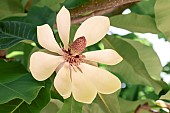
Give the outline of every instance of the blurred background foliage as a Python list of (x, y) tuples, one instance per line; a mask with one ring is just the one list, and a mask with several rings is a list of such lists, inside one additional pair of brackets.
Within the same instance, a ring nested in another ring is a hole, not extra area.
[[(170, 76), (170, 63), (162, 67), (159, 57), (153, 49), (152, 45), (148, 40), (141, 38), (135, 34), (136, 32), (141, 33), (153, 33), (166, 40), (170, 41), (170, 14), (170, 1), (166, 0), (0, 0), (0, 78), (0, 113), (168, 113), (170, 109), (170, 83), (164, 82), (160, 75), (163, 71), (168, 74), (165, 76)], [(88, 51), (110, 48), (116, 50), (124, 59), (121, 63), (114, 66), (107, 66), (99, 63), (99, 66), (108, 70), (118, 77), (119, 77), (122, 82), (122, 89), (113, 94), (107, 95), (99, 94), (92, 104), (89, 105), (76, 102), (72, 97), (65, 100), (60, 96), (54, 88), (52, 83), (54, 76), (43, 82), (39, 82), (33, 79), (28, 68), (30, 55), (41, 48), (37, 41), (36, 32), (36, 26), (44, 24), (49, 24), (54, 31), (57, 42), (61, 42), (57, 31), (55, 22), (56, 18), (56, 15), (62, 6), (64, 6), (70, 10), (72, 23), (70, 39), (73, 39), (74, 33), (82, 22), (89, 17), (99, 15), (104, 15), (109, 17), (112, 26), (128, 30), (130, 33), (125, 35), (121, 35), (111, 30), (109, 34), (100, 42), (87, 48)], [(131, 12), (128, 14), (122, 14), (122, 12), (128, 8)], [(164, 100), (162, 103), (155, 102), (160, 99)], [(170, 51), (165, 48), (165, 51), (169, 52)]]

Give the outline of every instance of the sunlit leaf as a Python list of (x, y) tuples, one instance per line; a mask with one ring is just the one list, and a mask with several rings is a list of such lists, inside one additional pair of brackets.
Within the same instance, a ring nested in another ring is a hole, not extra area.
[(158, 56), (155, 51), (154, 51), (152, 47), (147, 46), (132, 40), (125, 40), (134, 47), (137, 51), (140, 59), (143, 61), (148, 72), (151, 77), (157, 80), (161, 80), (160, 74), (162, 70), (162, 68), (159, 57)]
[[(161, 68), (160, 62), (157, 57), (155, 53), (153, 52), (148, 53), (148, 51), (153, 51), (152, 49), (148, 50), (147, 49), (149, 49), (149, 47), (145, 47), (145, 46), (140, 44), (139, 42), (131, 41), (131, 43), (129, 43), (130, 41), (130, 39), (124, 39), (118, 38), (111, 36), (109, 36), (103, 40), (104, 45), (105, 43), (106, 48), (110, 48), (114, 49), (122, 56), (124, 60), (120, 63), (114, 66), (109, 66), (110, 70), (111, 71), (119, 75), (120, 75), (120, 77), (128, 83), (135, 84), (140, 84), (152, 86), (154, 87), (157, 94), (162, 90), (162, 86), (154, 79), (152, 79), (152, 77), (158, 79), (159, 79), (160, 70)], [(155, 69), (159, 69), (159, 70), (155, 76), (154, 68)], [(151, 63), (154, 69), (145, 66), (149, 66), (151, 65)], [(158, 63), (155, 67), (153, 66), (156, 62)], [(141, 45), (137, 47), (136, 46), (138, 45)], [(145, 50), (146, 49), (146, 53), (145, 55)], [(144, 50), (141, 48), (145, 48)], [(137, 45), (135, 45), (136, 43)], [(153, 59), (154, 57), (155, 59)], [(154, 60), (154, 62), (152, 61)], [(134, 44), (131, 44), (132, 43)], [(149, 59), (150, 57), (150, 60)], [(150, 65), (149, 63), (150, 62)]]
[(161, 96), (160, 99), (165, 99), (169, 100), (170, 98), (170, 91), (168, 92), (164, 95)]
[(170, 1), (168, 0), (169, 1), (165, 0), (156, 0), (156, 3), (154, 8), (155, 10), (155, 18), (158, 29), (164, 34), (166, 39), (170, 41), (170, 29), (169, 31), (170, 26), (169, 22), (170, 18), (170, 9), (169, 11), (170, 7)]
[(155, 33), (155, 34), (159, 33), (159, 31), (156, 26), (156, 24), (154, 18), (151, 17), (146, 15), (141, 15), (133, 13), (129, 13), (131, 14), (121, 15), (114, 16), (110, 18), (111, 24), (113, 26), (120, 28), (126, 29), (132, 32), (148, 33)]

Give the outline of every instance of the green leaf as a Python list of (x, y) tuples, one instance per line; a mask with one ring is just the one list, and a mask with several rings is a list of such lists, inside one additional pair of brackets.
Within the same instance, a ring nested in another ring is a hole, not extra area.
[(4, 83), (10, 82), (15, 80), (19, 78), (17, 77), (22, 77), (23, 75), (28, 73), (26, 69), (19, 63), (15, 62), (6, 62), (0, 59), (0, 71), (1, 69), (0, 74), (0, 82), (1, 84)]
[(4, 18), (2, 17), (17, 13), (23, 13), (24, 11), (24, 9), (22, 5), (19, 1), (20, 0), (0, 0), (0, 18)]
[(10, 58), (11, 58), (16, 61), (19, 62), (24, 65), (27, 70), (29, 65), (29, 61), (30, 55), (32, 51), (32, 49), (35, 47), (33, 46), (32, 45), (28, 43), (21, 42), (13, 46), (12, 47), (7, 49), (7, 56), (5, 57)]
[(38, 26), (44, 24), (49, 24), (52, 28), (53, 26), (56, 22), (56, 13), (49, 8), (47, 7), (37, 7), (33, 6), (35, 7), (31, 7), (26, 18), (25, 18), (24, 22), (30, 23), (36, 25), (34, 26)]
[(29, 0), (20, 0), (20, 2), (24, 8), (25, 8), (25, 7)]
[(0, 24), (0, 49), (4, 49), (10, 47), (19, 42), (23, 40), (31, 40), (35, 42), (37, 42), (36, 33), (36, 27), (30, 24), (21, 22), (13, 21), (1, 21)]
[(15, 14), (11, 14), (0, 19), (2, 21), (18, 21), (23, 22), (25, 18), (23, 17), (26, 17), (27, 14), (25, 13), (17, 13)]
[(118, 93), (120, 92), (116, 92), (112, 94), (105, 94), (107, 95), (102, 94), (98, 94), (96, 98), (92, 104), (88, 105), (85, 104), (83, 107), (83, 112), (81, 113), (121, 113), (120, 110), (118, 99)]
[(69, 97), (71, 98), (64, 100), (64, 104), (62, 108), (60, 108), (62, 109), (57, 112), (58, 113), (82, 113), (82, 103), (80, 103), (74, 100), (73, 97)]
[(45, 108), (42, 108), (44, 109), (40, 112), (43, 113), (49, 113), (47, 112), (52, 113), (56, 113), (62, 108), (63, 104), (62, 102), (56, 99), (51, 99), (51, 100)]
[(92, 104), (88, 105), (84, 105), (82, 111), (82, 113), (107, 113), (104, 111), (103, 110), (97, 103), (93, 102)]
[(61, 4), (66, 0), (33, 0), (32, 5), (32, 6), (36, 5), (35, 6), (43, 7), (46, 6), (52, 9), (53, 11), (58, 12), (60, 10), (61, 6)]
[(155, 20), (151, 17), (146, 15), (140, 15), (133, 13), (129, 13), (131, 14), (121, 15), (114, 16), (110, 18), (111, 24), (113, 26), (121, 28), (126, 29), (132, 32), (148, 33), (153, 33), (158, 34), (159, 32), (159, 31), (156, 26)]
[(25, 75), (20, 76), (22, 77), (19, 77), (14, 81), (9, 82), (5, 83), (0, 83), (0, 91), (1, 89), (0, 98), (1, 96), (0, 100), (0, 104), (6, 103), (7, 102), (13, 99), (18, 98), (25, 100), (27, 103), (31, 103), (31, 101), (33, 101), (36, 97), (41, 88), (45, 86), (44, 85), (43, 82), (38, 82), (33, 78), (31, 74), (23, 74)]
[(160, 74), (162, 70), (162, 66), (159, 58), (155, 51), (154, 51), (152, 47), (144, 45), (138, 42), (131, 40), (126, 40), (126, 42), (127, 42), (133, 46), (137, 51), (140, 59), (144, 62), (146, 69), (151, 77), (156, 80), (161, 80)]
[(144, 15), (148, 15), (152, 17), (154, 17), (155, 16), (154, 11), (154, 7), (156, 0), (142, 0), (141, 2), (137, 3), (131, 7), (130, 6), (131, 11), (135, 13)]
[(164, 34), (166, 39), (169, 41), (170, 41), (170, 29), (169, 31), (170, 26), (169, 22), (170, 18), (170, 9), (169, 11), (170, 7), (170, 1), (168, 0), (169, 1), (165, 0), (156, 0), (156, 3), (154, 8), (155, 10), (155, 19), (158, 29)]
[(0, 60), (0, 70), (1, 70), (0, 75), (1, 79), (0, 82), (0, 89), (1, 93), (0, 94), (0, 104), (6, 103), (7, 102), (13, 99), (17, 98), (22, 99), (28, 103), (32, 103), (30, 102), (35, 99), (38, 93), (43, 86), (44, 88), (44, 82), (37, 82), (32, 76), (32, 75), (27, 72), (26, 71), (23, 66), (17, 63), (13, 63), (9, 62), (9, 63), (2, 60)]
[(120, 108), (118, 98), (118, 93), (120, 92), (116, 92), (112, 94), (103, 95), (105, 94), (99, 94), (100, 99), (99, 97), (96, 103), (99, 104), (99, 105), (103, 110), (105, 113), (121, 113), (120, 110)]
[(64, 6), (65, 6), (69, 9), (73, 9), (74, 8), (84, 4), (90, 1), (91, 0), (65, 0), (64, 4), (63, 2)]
[(35, 100), (32, 101), (31, 104), (28, 104), (22, 100), (18, 99), (15, 99), (9, 102), (2, 105), (0, 105), (0, 112), (5, 113), (40, 113), (40, 112), (44, 107), (45, 106), (47, 105), (50, 100), (50, 92), (51, 84), (50, 80), (46, 80), (46, 86), (40, 90), (39, 94), (38, 95)]
[[(106, 48), (110, 48), (114, 49), (122, 56), (124, 60), (120, 63), (114, 66), (109, 66), (110, 70), (111, 71), (118, 75), (123, 80), (128, 83), (135, 84), (140, 84), (154, 87), (156, 93), (158, 94), (162, 89), (162, 87), (159, 81), (157, 81), (154, 79), (153, 78), (159, 79), (159, 76), (158, 76), (160, 73), (161, 72), (157, 71), (156, 72), (160, 72), (158, 73), (156, 73), (157, 76), (156, 77), (155, 75), (155, 69), (160, 69), (161, 67), (162, 66), (158, 65), (160, 62), (157, 57), (157, 55), (153, 52), (148, 53), (148, 51), (153, 51), (152, 49), (148, 50), (149, 47), (142, 45), (139, 42), (131, 41), (128, 39), (117, 38), (112, 36), (106, 36), (108, 37), (104, 38), (103, 43), (105, 44)], [(148, 66), (153, 66), (153, 68), (147, 67)], [(157, 65), (154, 64), (156, 63)], [(137, 46), (139, 47), (136, 47)], [(142, 55), (143, 54), (145, 55)], [(153, 59), (154, 58), (156, 59)]]
[(165, 99), (170, 100), (170, 91), (168, 92), (164, 95), (161, 96), (160, 99)]

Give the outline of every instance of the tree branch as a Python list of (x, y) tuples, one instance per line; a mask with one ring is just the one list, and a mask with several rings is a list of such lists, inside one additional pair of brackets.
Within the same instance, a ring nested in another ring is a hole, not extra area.
[(152, 110), (148, 103), (144, 103), (143, 105), (140, 105), (136, 108), (135, 113), (143, 113), (140, 111), (145, 110), (146, 110), (150, 112), (151, 113), (161, 113), (158, 111)]
[(111, 13), (113, 14), (120, 13), (125, 9), (135, 3), (141, 1), (139, 0), (92, 0), (92, 1), (82, 5), (81, 6), (70, 10), (71, 16), (72, 24), (75, 24), (80, 23), (88, 18), (93, 16), (106, 15)]

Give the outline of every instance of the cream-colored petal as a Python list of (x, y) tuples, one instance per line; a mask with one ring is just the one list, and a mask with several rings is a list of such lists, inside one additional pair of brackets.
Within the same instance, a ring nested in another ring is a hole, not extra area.
[(45, 24), (41, 26), (37, 26), (37, 36), (39, 44), (46, 49), (50, 51), (55, 52), (61, 55), (62, 54), (64, 53), (62, 51), (55, 39), (53, 34), (52, 30), (48, 24)]
[(61, 96), (63, 96), (64, 99), (68, 98), (69, 96), (70, 98), (71, 92), (71, 82), (70, 73), (69, 64), (68, 63), (64, 63), (63, 67), (59, 70), (54, 80), (54, 86)]
[(93, 61), (88, 60), (84, 60), (84, 63), (90, 64), (90, 65), (98, 67), (98, 63)]
[(71, 72), (72, 80), (72, 92), (73, 96), (76, 101), (89, 104), (92, 103), (92, 102), (95, 98), (97, 94), (97, 91), (93, 84), (88, 80), (87, 80), (83, 74), (84, 73), (82, 73), (78, 70), (75, 72), (74, 70), (70, 70), (73, 72)]
[(57, 15), (56, 19), (58, 32), (61, 39), (64, 45), (64, 48), (67, 49), (68, 49), (69, 40), (70, 28), (70, 14), (68, 10), (63, 6)]
[(84, 36), (86, 38), (87, 42), (86, 46), (89, 46), (94, 44), (101, 40), (106, 34), (109, 30), (110, 22), (108, 17), (100, 16), (95, 16), (93, 17), (92, 17), (83, 22), (79, 28), (78, 29), (75, 35), (74, 40), (75, 40), (80, 37)]
[(110, 49), (107, 49), (103, 50), (92, 51), (88, 52), (82, 54), (85, 55), (85, 59), (88, 60), (97, 62), (109, 65), (113, 65), (117, 64), (123, 60), (123, 58), (114, 50)]
[(64, 60), (62, 56), (57, 56), (50, 54), (48, 54), (44, 52), (36, 52), (32, 54), (30, 58), (30, 67), (29, 67), (31, 72), (33, 76), (36, 80), (41, 81), (45, 80), (50, 77), (60, 63), (64, 62)]
[(83, 63), (82, 62), (79, 66), (86, 78), (94, 84), (97, 89), (98, 92), (104, 94), (109, 94), (114, 92), (121, 88), (121, 83), (119, 79), (111, 73), (103, 69), (93, 66)]
[(71, 96), (71, 92), (67, 94), (62, 96), (65, 100), (66, 99), (70, 97)]

